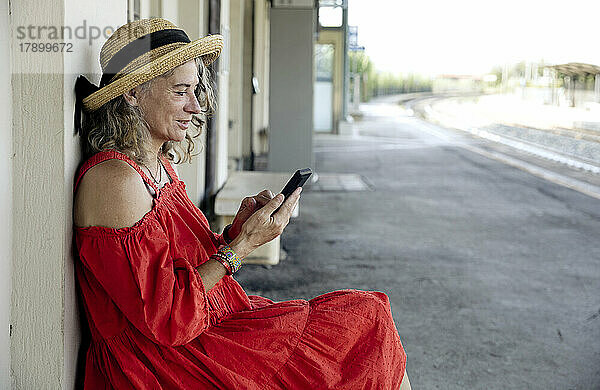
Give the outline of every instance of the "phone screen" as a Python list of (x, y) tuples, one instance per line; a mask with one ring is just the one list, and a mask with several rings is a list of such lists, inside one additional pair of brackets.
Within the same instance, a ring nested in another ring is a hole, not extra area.
[(298, 187), (302, 187), (308, 179), (312, 174), (311, 168), (304, 168), (306, 169), (297, 170), (292, 177), (288, 182), (281, 192), (286, 198), (292, 194)]
[[(312, 174), (312, 169), (308, 168), (297, 170), (284, 187), (281, 192), (285, 196), (284, 200), (292, 194), (298, 187), (302, 187), (308, 179)], [(273, 212), (275, 213), (282, 207), (280, 206)]]

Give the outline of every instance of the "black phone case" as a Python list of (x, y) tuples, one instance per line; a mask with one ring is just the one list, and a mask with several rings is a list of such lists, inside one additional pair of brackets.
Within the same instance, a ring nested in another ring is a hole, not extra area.
[(285, 186), (281, 192), (286, 198), (292, 194), (297, 188), (303, 186), (312, 174), (311, 168), (304, 168), (306, 169), (297, 170), (292, 177)]
[[(312, 174), (312, 170), (309, 168), (304, 168), (306, 169), (297, 170), (292, 177), (284, 187), (281, 193), (285, 196), (284, 200), (293, 193), (295, 189), (304, 185), (308, 179)], [(281, 208), (281, 204), (273, 213), (274, 214)]]

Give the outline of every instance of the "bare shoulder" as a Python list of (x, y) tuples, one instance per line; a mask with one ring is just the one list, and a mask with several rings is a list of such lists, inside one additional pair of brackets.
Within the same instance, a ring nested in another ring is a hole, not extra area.
[(152, 207), (152, 198), (148, 192), (139, 174), (127, 163), (120, 160), (112, 159), (100, 163), (89, 169), (81, 180), (74, 201), (74, 222), (77, 227), (100, 226), (118, 228), (132, 226), (144, 216)]

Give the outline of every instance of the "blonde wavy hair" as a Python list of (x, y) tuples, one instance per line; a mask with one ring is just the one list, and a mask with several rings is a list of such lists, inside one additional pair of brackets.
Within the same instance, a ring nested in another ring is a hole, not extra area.
[[(86, 113), (82, 125), (82, 133), (83, 151), (86, 158), (103, 150), (112, 149), (120, 151), (138, 163), (143, 163), (144, 157), (150, 153), (150, 131), (139, 107), (131, 106), (122, 95), (108, 102), (95, 111)], [(164, 142), (160, 153), (175, 163), (190, 162), (192, 158), (202, 151), (201, 145), (195, 154), (197, 138), (206, 124), (207, 118), (215, 112), (216, 106), (216, 100), (210, 72), (199, 57), (195, 61), (200, 81), (195, 93), (202, 110), (200, 114), (193, 116), (190, 129), (186, 133), (185, 139), (179, 142), (172, 141)], [(169, 77), (175, 72), (175, 68), (141, 85), (142, 92), (148, 90), (156, 79)]]

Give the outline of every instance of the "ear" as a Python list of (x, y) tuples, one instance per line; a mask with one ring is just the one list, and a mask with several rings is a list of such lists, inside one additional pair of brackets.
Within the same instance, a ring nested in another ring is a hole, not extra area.
[(140, 92), (138, 88), (136, 87), (124, 93), (123, 94), (124, 99), (132, 106), (139, 106), (139, 98)]

